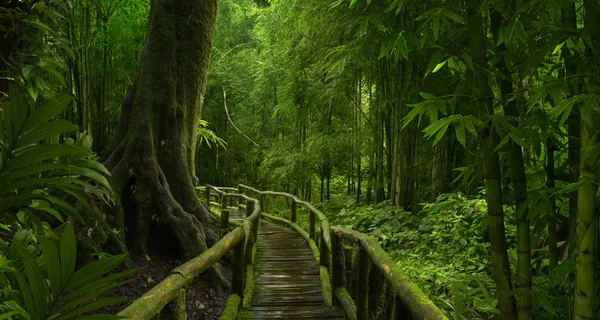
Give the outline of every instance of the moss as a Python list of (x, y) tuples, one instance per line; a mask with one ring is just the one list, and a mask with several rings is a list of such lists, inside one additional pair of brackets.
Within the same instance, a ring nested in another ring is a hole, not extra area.
[(339, 287), (335, 289), (335, 294), (338, 301), (344, 310), (346, 315), (349, 320), (357, 320), (357, 311), (356, 306), (350, 294), (345, 287)]
[(241, 301), (241, 300), (240, 296), (236, 294), (233, 294), (229, 296), (229, 297), (225, 307), (219, 318), (219, 320), (231, 320), (236, 319), (238, 312), (239, 305)]
[(254, 280), (254, 270), (253, 265), (249, 264), (246, 267), (246, 285), (244, 291), (242, 307), (247, 308), (251, 306), (254, 289), (255, 285)]
[(333, 305), (332, 300), (332, 296), (333, 296), (330, 278), (329, 275), (327, 268), (323, 266), (320, 266), (319, 271), (321, 288), (324, 302), (325, 306), (330, 307)]

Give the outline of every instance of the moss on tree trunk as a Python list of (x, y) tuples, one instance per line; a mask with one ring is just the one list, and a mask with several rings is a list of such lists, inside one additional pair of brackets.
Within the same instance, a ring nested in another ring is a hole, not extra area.
[(207, 249), (207, 237), (210, 243), (216, 240), (216, 233), (207, 210), (201, 204), (194, 191), (194, 161), (198, 126), (202, 105), (217, 9), (217, 0), (152, 0), (147, 35), (137, 74), (125, 97), (122, 108), (121, 122), (114, 143), (105, 164), (113, 174), (111, 183), (119, 196), (122, 210), (117, 209), (116, 222), (118, 230), (127, 230), (128, 248), (136, 255), (146, 254), (151, 244), (153, 223), (170, 230), (176, 239), (180, 254), (185, 259), (194, 257)]

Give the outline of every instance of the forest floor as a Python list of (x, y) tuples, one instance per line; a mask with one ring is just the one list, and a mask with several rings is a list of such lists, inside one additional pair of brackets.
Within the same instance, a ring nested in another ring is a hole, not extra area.
[[(98, 310), (97, 313), (108, 314), (115, 314), (121, 311), (135, 300), (144, 294), (170, 274), (170, 271), (182, 263), (168, 256), (156, 256), (150, 257), (150, 260), (140, 257), (135, 260), (139, 268), (134, 281), (107, 294), (105, 297), (126, 297), (130, 299), (127, 302), (111, 306)], [(186, 287), (186, 303), (187, 319), (192, 320), (217, 320), (225, 306), (229, 295), (227, 292), (219, 293), (209, 286), (211, 282), (206, 276), (200, 275), (191, 284)], [(227, 280), (230, 275), (230, 266), (228, 261), (222, 258), (221, 265), (221, 270)]]

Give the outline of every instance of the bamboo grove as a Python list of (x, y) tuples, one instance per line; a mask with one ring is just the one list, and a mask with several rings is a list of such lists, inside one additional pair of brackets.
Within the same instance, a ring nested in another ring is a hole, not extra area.
[[(415, 235), (436, 227), (420, 223), (435, 214), (437, 221), (453, 223), (448, 199), (465, 199), (467, 214), (475, 215), (486, 232), (475, 240), (464, 238), (454, 250), (467, 256), (482, 245), (486, 249), (485, 270), (471, 271), (485, 274), (491, 285), (474, 276), (465, 290), (478, 290), (476, 298), (460, 298), (460, 280), (439, 285), (433, 275), (421, 282), (438, 286), (434, 294), (454, 296), (452, 303), (435, 301), (454, 318), (549, 319), (596, 319), (600, 316), (598, 188), (600, 181), (600, 1), (591, 0), (220, 0), (206, 85), (199, 123), (194, 170), (197, 184), (232, 185), (243, 183), (265, 189), (283, 191), (320, 205), (331, 221), (361, 220), (343, 215), (344, 210), (364, 206), (374, 210), (391, 205), (408, 220), (415, 218)], [(0, 0), (0, 29), (1, 43), (0, 86), (2, 165), (10, 158), (18, 136), (4, 135), (12, 125), (8, 106), (20, 101), (32, 107), (18, 114), (22, 125), (45, 110), (52, 110), (51, 119), (44, 119), (58, 131), (46, 140), (91, 148), (101, 163), (109, 158), (118, 128), (126, 94), (139, 73), (150, 10), (149, 0)], [(106, 209), (115, 197), (103, 177), (93, 175), (100, 188), (90, 188)], [(92, 169), (107, 175), (106, 169), (94, 161)], [(90, 223), (107, 223), (101, 212)], [(460, 311), (460, 301), (478, 312)], [(0, 215), (0, 227), (5, 228), (9, 221)], [(75, 129), (86, 132), (70, 140)], [(69, 211), (72, 205), (61, 201), (60, 205)], [(370, 229), (383, 242), (389, 239)], [(7, 177), (0, 166), (0, 182)], [(63, 178), (75, 184), (66, 172)], [(454, 265), (453, 256), (444, 263)], [(13, 189), (2, 196), (16, 195)]]
[[(500, 311), (503, 319), (529, 319), (541, 313), (534, 313), (537, 287), (532, 276), (557, 274), (557, 267), (571, 257), (576, 260), (576, 274), (563, 279), (570, 284), (564, 294), (573, 297), (571, 317), (579, 319), (596, 319), (598, 315), (598, 213), (597, 196), (599, 84), (598, 61), (599, 29), (598, 1), (419, 1), (401, 0), (379, 1), (284, 1), (264, 3), (221, 2), (204, 116), (214, 130), (229, 143), (226, 149), (200, 148), (205, 163), (198, 176), (227, 185), (240, 180), (278, 188), (318, 202), (340, 197), (363, 203), (387, 202), (417, 213), (423, 204), (447, 192), (486, 195), (488, 240)], [(505, 210), (515, 216), (505, 218)]]

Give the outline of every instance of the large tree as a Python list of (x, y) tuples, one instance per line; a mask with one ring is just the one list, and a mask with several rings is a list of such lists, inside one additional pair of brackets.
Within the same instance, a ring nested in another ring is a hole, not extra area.
[(170, 230), (177, 240), (176, 245), (183, 258), (190, 258), (206, 250), (208, 242), (216, 238), (207, 210), (202, 206), (194, 191), (194, 165), (197, 133), (206, 81), (206, 75), (212, 44), (212, 39), (217, 11), (217, 0), (152, 0), (146, 39), (137, 73), (124, 99), (120, 125), (105, 164), (112, 173), (112, 184), (121, 202), (114, 219), (118, 229), (127, 231), (128, 247), (133, 254), (144, 255), (149, 251), (154, 223), (162, 230)]

